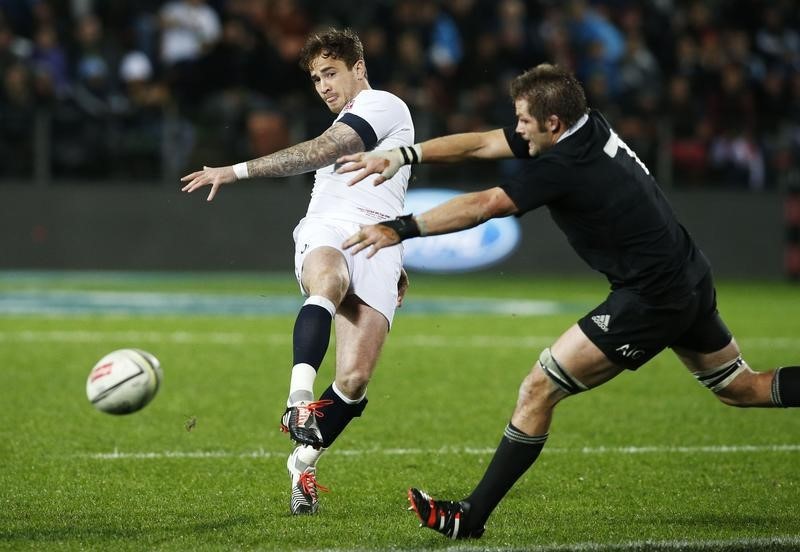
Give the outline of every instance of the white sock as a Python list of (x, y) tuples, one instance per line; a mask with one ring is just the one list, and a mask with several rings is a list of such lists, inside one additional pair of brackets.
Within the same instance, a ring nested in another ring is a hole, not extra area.
[(315, 466), (317, 462), (321, 455), (325, 452), (326, 448), (315, 449), (312, 447), (307, 445), (303, 445), (299, 447), (298, 458), (300, 461), (310, 466)]
[(304, 301), (303, 306), (310, 305), (316, 305), (322, 307), (328, 311), (332, 318), (335, 316), (336, 311), (336, 307), (332, 301), (323, 296), (317, 295), (310, 296)]
[(332, 384), (332, 389), (341, 400), (347, 404), (351, 405), (359, 403), (365, 399), (366, 395), (366, 390), (362, 396), (356, 399), (351, 399), (344, 395), (342, 391), (339, 389), (334, 381)]
[(311, 402), (314, 400), (313, 386), (317, 373), (311, 365), (303, 363), (295, 365), (292, 369), (289, 394), (287, 401), (287, 407), (300, 401)]

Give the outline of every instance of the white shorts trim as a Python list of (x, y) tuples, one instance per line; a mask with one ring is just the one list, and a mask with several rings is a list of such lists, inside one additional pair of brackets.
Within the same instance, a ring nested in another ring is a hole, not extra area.
[(340, 251), (345, 259), (350, 277), (350, 284), (347, 294), (357, 296), (365, 303), (382, 314), (391, 326), (396, 308), (398, 294), (397, 285), (402, 267), (403, 249), (402, 245), (383, 249), (371, 258), (367, 259), (366, 252), (361, 252), (355, 255), (342, 249), (342, 243), (352, 235), (360, 230), (360, 224), (347, 221), (309, 217), (304, 217), (293, 230), (293, 237), (295, 244), (295, 275), (303, 295), (308, 296), (307, 291), (303, 288), (301, 278), (303, 261), (309, 252), (319, 247), (326, 246)]

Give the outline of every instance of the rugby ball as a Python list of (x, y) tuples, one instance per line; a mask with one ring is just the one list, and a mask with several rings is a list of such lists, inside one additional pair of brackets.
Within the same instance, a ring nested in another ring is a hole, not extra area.
[(120, 415), (136, 412), (148, 404), (155, 396), (161, 384), (163, 373), (159, 361), (153, 354), (140, 349), (126, 348), (111, 352), (103, 357), (94, 365), (87, 379), (86, 388), (87, 397), (94, 407), (103, 412)]

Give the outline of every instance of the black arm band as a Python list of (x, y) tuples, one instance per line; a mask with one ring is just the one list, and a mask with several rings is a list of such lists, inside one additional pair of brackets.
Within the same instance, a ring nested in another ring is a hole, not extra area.
[(419, 237), (421, 233), (418, 225), (412, 214), (408, 214), (397, 218), (381, 222), (379, 224), (393, 229), (398, 235), (401, 241), (415, 237)]

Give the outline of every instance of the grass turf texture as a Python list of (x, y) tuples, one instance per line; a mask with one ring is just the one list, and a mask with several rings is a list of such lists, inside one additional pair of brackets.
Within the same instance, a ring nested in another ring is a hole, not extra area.
[[(277, 427), (288, 384), (293, 316), (150, 316), (146, 315), (0, 316), (0, 359), (4, 376), (0, 401), (0, 549), (231, 550), (414, 549), (667, 550), (797, 550), (800, 546), (800, 416), (796, 410), (739, 410), (724, 406), (694, 381), (669, 351), (635, 373), (625, 373), (596, 391), (569, 399), (558, 407), (544, 454), (498, 507), (481, 541), (455, 544), (428, 530), (417, 529), (414, 516), (406, 511), (405, 488), (414, 484), (443, 499), (464, 497), (480, 478), (513, 408), (517, 386), (540, 351), (607, 291), (600, 280), (551, 280), (511, 276), (427, 277), (413, 275), (408, 300), (444, 296), (563, 301), (565, 313), (544, 316), (424, 314), (401, 309), (370, 388), (370, 406), (320, 462), (318, 478), (333, 491), (323, 495), (319, 516), (290, 517), (285, 459), (292, 447)], [(719, 283), (720, 309), (755, 370), (800, 363), (800, 288), (785, 284)], [(0, 295), (21, 290), (111, 290), (282, 296), (297, 295), (291, 275), (239, 275), (11, 274), (0, 275)], [(92, 364), (110, 349), (139, 346), (159, 356), (165, 371), (165, 384), (153, 402), (139, 413), (117, 417), (96, 412), (84, 397), (85, 379)], [(318, 393), (331, 380), (333, 355), (330, 350), (317, 381)], [(198, 423), (191, 432), (184, 425), (192, 416)]]

